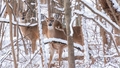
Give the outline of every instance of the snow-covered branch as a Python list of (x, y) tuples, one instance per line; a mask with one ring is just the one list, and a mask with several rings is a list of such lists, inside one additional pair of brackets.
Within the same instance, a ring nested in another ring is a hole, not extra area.
[[(45, 65), (41, 65), (41, 68), (44, 68), (42, 67), (47, 68), (47, 59), (45, 53), (46, 53), (45, 48), (43, 41), (42, 28), (41, 19), (41, 15), (42, 17), (41, 13), (40, 0), (37, 0), (38, 4), (37, 8), (38, 12), (37, 11), (38, 15), (38, 20), (39, 30), (40, 40), (42, 41), (40, 41), (42, 45), (41, 45), (40, 49), (41, 47), (42, 52), (41, 53), (41, 57), (44, 57), (43, 58), (42, 60), (42, 58), (41, 59), (41, 63)], [(42, 61), (43, 60), (44, 59), (44, 61)]]
[(111, 0), (113, 4), (113, 6), (119, 13), (120, 11), (120, 7), (116, 0)]
[(72, 28), (74, 20), (75, 20), (77, 16), (75, 15), (71, 18), (70, 27), (70, 32), (71, 30), (70, 36), (73, 36), (73, 28)]
[(86, 18), (93, 20), (95, 22), (107, 32), (107, 33), (111, 33), (100, 21), (96, 20), (95, 20), (93, 16), (88, 16), (87, 14), (83, 14), (83, 13), (79, 11), (80, 12), (76, 11), (78, 12), (75, 11), (75, 12), (77, 15), (81, 15)]
[(65, 9), (55, 6), (57, 7), (53, 7), (56, 9), (63, 12), (64, 10)]
[[(57, 38), (45, 38), (44, 41), (44, 43), (48, 43), (53, 42), (57, 43), (66, 44), (67, 46), (67, 40), (65, 40)], [(75, 43), (74, 42), (74, 47), (79, 49), (82, 50), (83, 50), (83, 46), (79, 44)]]
[[(34, 26), (38, 25), (38, 23), (30, 24), (32, 23), (18, 23), (19, 26)], [(5, 23), (9, 23), (9, 19), (4, 18), (0, 18), (0, 22)], [(12, 22), (13, 25), (17, 25), (17, 22), (13, 21)]]
[(96, 21), (96, 25), (97, 24), (105, 30), (111, 37), (115, 46), (115, 48), (119, 56), (120, 56), (120, 53), (118, 49), (115, 41), (114, 36), (111, 32), (111, 31), (106, 28), (99, 20), (94, 19), (94, 17), (91, 17), (87, 15), (82, 13), (81, 14), (79, 13), (81, 12), (77, 13), (76, 14), (81, 15), (86, 18), (93, 20), (95, 23)]
[(94, 13), (100, 16), (110, 24), (119, 30), (120, 30), (120, 27), (114, 22), (110, 19), (104, 14), (99, 11), (95, 8), (88, 4), (89, 3), (84, 0), (81, 0), (82, 3)]

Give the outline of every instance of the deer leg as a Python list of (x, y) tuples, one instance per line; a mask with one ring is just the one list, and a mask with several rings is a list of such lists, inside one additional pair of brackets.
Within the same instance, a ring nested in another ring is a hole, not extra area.
[(49, 68), (51, 67), (50, 64), (51, 66), (51, 62), (52, 60), (54, 55), (54, 51), (53, 44), (49, 44), (50, 46), (50, 54), (49, 65), (48, 63)]
[(61, 59), (63, 50), (63, 46), (62, 45), (58, 45), (60, 46), (58, 50), (59, 56), (59, 67), (60, 65)]
[(31, 50), (32, 48), (32, 53), (34, 53), (36, 49), (36, 40), (33, 39), (32, 41), (32, 45), (31, 48), (32, 46)]

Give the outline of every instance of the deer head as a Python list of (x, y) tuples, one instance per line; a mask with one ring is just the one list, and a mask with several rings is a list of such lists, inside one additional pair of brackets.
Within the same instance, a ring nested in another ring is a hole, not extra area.
[(26, 19), (28, 18), (26, 18), (27, 12), (30, 10), (28, 9), (25, 11), (20, 10), (19, 14), (20, 18), (20, 22), (23, 23), (27, 23)]
[[(58, 21), (56, 20), (52, 17), (48, 18), (46, 20), (48, 30), (47, 33), (48, 38), (57, 38), (66, 39), (66, 37), (63, 31), (58, 29), (62, 29), (62, 24)], [(62, 35), (57, 34), (60, 33)]]
[[(47, 33), (49, 38), (60, 38), (66, 40), (67, 40), (66, 29), (67, 28), (63, 28), (61, 23), (53, 18), (51, 17), (52, 18), (47, 18), (46, 23), (47, 21), (47, 25), (48, 31)], [(82, 30), (80, 26), (76, 26), (74, 27), (73, 28), (73, 33), (74, 31), (73, 36), (73, 41), (76, 43), (83, 45), (83, 39)]]

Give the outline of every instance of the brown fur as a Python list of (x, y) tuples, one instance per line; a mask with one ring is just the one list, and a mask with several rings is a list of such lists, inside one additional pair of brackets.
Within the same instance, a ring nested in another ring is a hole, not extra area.
[(30, 27), (26, 26), (28, 27), (23, 27), (21, 26), (20, 28), (22, 32), (22, 33), (26, 39), (29, 39), (32, 43), (32, 53), (33, 51), (33, 54), (36, 49), (36, 42), (39, 37), (39, 33), (38, 26), (32, 26), (34, 27), (28, 26)]
[[(32, 44), (32, 52), (33, 54), (36, 49), (36, 42), (39, 37), (39, 34), (38, 25), (35, 26), (20, 26), (20, 28), (22, 32), (22, 34), (23, 34), (25, 38), (30, 40)], [(21, 12), (20, 15), (20, 22), (23, 23), (27, 23), (26, 19), (26, 15), (27, 11), (23, 12)]]
[[(47, 34), (48, 38), (61, 38), (59, 39), (67, 40), (66, 32), (66, 28), (62, 28), (62, 25), (59, 21), (55, 20), (53, 19), (55, 18), (48, 18), (46, 22), (47, 22), (47, 27), (48, 25), (47, 29), (48, 28)], [(67, 46), (65, 44), (55, 43), (51, 43), (51, 48), (50, 57), (49, 66), (50, 68), (51, 61), (54, 54), (54, 49), (57, 49), (59, 54), (59, 66), (60, 64), (61, 58), (63, 49)], [(73, 37), (73, 41), (76, 43), (83, 45), (84, 44), (83, 41), (83, 36), (82, 38), (83, 34), (82, 36), (82, 31), (80, 26), (75, 26), (77, 27), (73, 27), (73, 33), (74, 31)], [(52, 21), (53, 20), (55, 21)]]
[[(31, 49), (32, 47), (32, 53), (34, 53), (34, 51), (35, 51), (37, 47), (36, 46), (36, 42), (38, 38), (39, 40), (39, 32), (38, 25), (34, 26), (20, 26), (20, 28), (22, 32), (22, 34), (23, 34), (25, 38), (30, 40), (32, 44)], [(23, 12), (21, 12), (20, 15), (20, 19), (21, 23), (26, 23), (27, 22), (26, 19), (26, 15), (27, 11)], [(46, 25), (47, 27), (46, 21), (42, 21), (41, 24), (42, 22), (42, 27), (43, 31), (42, 29), (43, 33), (43, 34), (47, 34), (46, 31), (47, 33), (47, 29)]]

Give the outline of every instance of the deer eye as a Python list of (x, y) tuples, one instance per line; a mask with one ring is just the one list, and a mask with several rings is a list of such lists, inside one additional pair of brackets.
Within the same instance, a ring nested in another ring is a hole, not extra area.
[(21, 19), (24, 20), (24, 17)]
[(54, 22), (54, 20), (49, 20), (52, 22)]
[(48, 20), (45, 21), (48, 22)]

